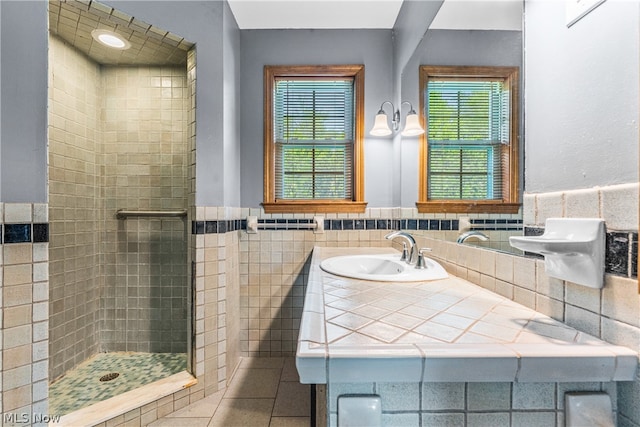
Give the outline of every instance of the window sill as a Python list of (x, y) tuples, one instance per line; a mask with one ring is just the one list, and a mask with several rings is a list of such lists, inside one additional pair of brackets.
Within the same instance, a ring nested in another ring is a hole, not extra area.
[(261, 203), (265, 213), (364, 213), (368, 202), (344, 201), (345, 200), (328, 201), (304, 200), (297, 200), (295, 201), (289, 201), (267, 202)]
[(415, 202), (419, 213), (497, 213), (514, 214), (519, 212), (521, 205), (520, 203), (507, 203), (496, 201), (485, 201), (480, 200), (476, 201), (437, 201)]

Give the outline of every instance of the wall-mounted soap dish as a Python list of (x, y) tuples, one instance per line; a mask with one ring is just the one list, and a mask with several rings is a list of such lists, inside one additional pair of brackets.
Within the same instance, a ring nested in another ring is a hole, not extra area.
[(545, 271), (550, 276), (593, 288), (602, 288), (604, 283), (605, 257), (605, 225), (603, 219), (579, 218), (550, 218), (546, 220), (544, 235), (538, 236), (513, 236), (509, 238), (510, 245), (521, 250), (540, 254), (545, 257)]

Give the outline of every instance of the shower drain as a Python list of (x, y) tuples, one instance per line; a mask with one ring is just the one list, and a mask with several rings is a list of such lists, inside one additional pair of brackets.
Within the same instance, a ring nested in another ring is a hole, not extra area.
[(103, 382), (110, 381), (116, 379), (119, 375), (119, 373), (115, 373), (109, 373), (100, 377), (99, 381)]

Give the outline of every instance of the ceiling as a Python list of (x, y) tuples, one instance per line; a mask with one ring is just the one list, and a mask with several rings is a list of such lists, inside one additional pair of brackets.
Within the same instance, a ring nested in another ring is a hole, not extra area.
[(374, 29), (378, 28), (389, 29), (393, 27), (404, 0), (227, 0), (240, 29)]
[[(176, 34), (165, 31), (96, 1), (84, 0), (49, 0), (49, 27), (52, 34), (56, 35), (100, 64), (115, 65), (185, 65), (186, 54), (194, 45)], [(241, 30), (243, 29), (392, 29), (404, 0), (227, 0)], [(430, 27), (444, 29), (496, 29), (517, 30), (521, 29), (522, 13), (522, 0), (445, 0)], [(115, 50), (106, 47), (92, 39), (91, 31), (95, 29), (109, 29), (121, 34), (132, 44), (129, 50)], [(436, 1), (432, 0), (406, 0), (411, 1)]]
[[(100, 64), (117, 65), (185, 65), (187, 53), (193, 46), (193, 44), (176, 35), (146, 23), (103, 4), (94, 1), (64, 0), (49, 0), (49, 28), (51, 33), (59, 37)], [(94, 40), (90, 33), (95, 29), (107, 29), (115, 31), (126, 38), (131, 44), (131, 48), (126, 50), (117, 50), (106, 47)]]
[[(240, 29), (392, 29), (404, 0), (227, 0)], [(445, 0), (442, 5), (430, 28), (445, 29), (512, 30), (521, 30), (523, 0)], [(435, 0), (405, 0), (409, 1), (437, 1)]]

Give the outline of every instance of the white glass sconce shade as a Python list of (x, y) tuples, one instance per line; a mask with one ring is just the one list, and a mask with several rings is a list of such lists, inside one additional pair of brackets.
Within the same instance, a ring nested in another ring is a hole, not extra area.
[(426, 132), (420, 125), (418, 115), (412, 110), (413, 114), (411, 113), (407, 114), (404, 130), (400, 133), (404, 136), (417, 136)]
[[(382, 102), (382, 104), (375, 118), (374, 125), (370, 132), (371, 135), (376, 136), (387, 136), (398, 130), (400, 123), (400, 109), (396, 110), (392, 102), (388, 101)], [(409, 111), (406, 118), (406, 123), (401, 135), (406, 137), (422, 135), (425, 132), (419, 122), (419, 118), (411, 103), (406, 101), (401, 104), (409, 104)], [(388, 122), (388, 117), (383, 108), (385, 104), (390, 104), (392, 109), (392, 128), (389, 127)]]
[(374, 136), (389, 136), (392, 132), (388, 125), (388, 118), (385, 112), (379, 112), (376, 116), (373, 128), (371, 129), (370, 134)]

